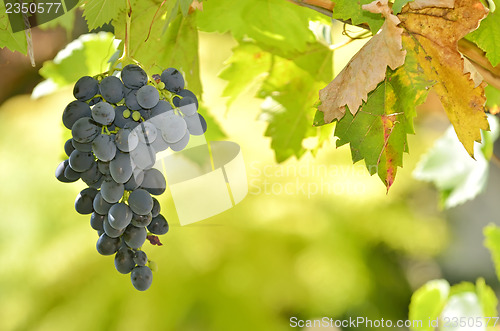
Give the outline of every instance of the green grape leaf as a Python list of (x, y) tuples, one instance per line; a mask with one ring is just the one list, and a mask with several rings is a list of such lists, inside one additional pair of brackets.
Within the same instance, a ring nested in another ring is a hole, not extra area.
[(300, 158), (305, 152), (310, 151), (315, 154), (325, 141), (331, 137), (333, 127), (315, 128), (311, 127), (310, 122), (313, 118), (315, 97), (318, 88), (330, 79), (332, 74), (332, 53), (327, 47), (317, 43), (312, 43), (304, 52), (294, 51), (285, 51), (261, 43), (246, 41), (240, 41), (239, 45), (233, 49), (233, 54), (220, 76), (228, 82), (223, 95), (231, 97), (228, 101), (228, 106), (250, 85), (260, 79), (263, 83), (257, 95), (265, 100), (262, 106), (263, 111), (261, 118), (269, 122), (265, 135), (271, 138), (271, 146), (274, 150), (277, 162), (282, 162), (293, 156)]
[[(486, 56), (493, 66), (497, 66), (500, 62), (500, 11), (496, 10), (495, 12), (489, 12), (488, 16), (481, 21), (479, 28), (466, 36), (467, 39), (475, 43), (481, 49), (486, 52)], [(495, 5), (500, 9), (500, 0), (494, 0)]]
[(314, 34), (308, 29), (309, 21), (318, 18), (319, 14), (286, 1), (278, 0), (261, 0), (257, 1), (249, 0), (234, 1), (230, 0), (215, 0), (203, 2), (203, 12), (199, 12), (198, 25), (201, 30), (209, 32), (231, 32), (234, 37), (239, 40), (246, 36), (260, 43), (287, 51), (292, 50), (305, 51), (307, 44), (315, 41)]
[(184, 16), (188, 15), (189, 9), (193, 0), (179, 0), (180, 4), (180, 8), (183, 15)]
[(337, 141), (337, 147), (350, 143), (353, 163), (364, 159), (367, 169), (371, 175), (377, 173), (388, 189), (393, 184), (398, 168), (403, 166), (403, 152), (408, 152), (407, 134), (414, 134), (413, 119), (416, 115), (415, 107), (425, 101), (428, 89), (432, 82), (425, 80), (419, 73), (419, 67), (415, 58), (410, 53), (407, 57), (404, 65), (394, 71), (387, 69), (387, 77), (368, 97), (354, 117), (349, 110), (338, 123), (335, 130), (335, 136), (340, 137)]
[(486, 105), (487, 109), (491, 109), (494, 111), (491, 111), (494, 115), (500, 111), (500, 90), (497, 89), (490, 85), (489, 85), (485, 87)]
[(233, 50), (233, 54), (222, 71), (219, 76), (228, 82), (222, 96), (229, 97), (227, 104), (229, 107), (239, 95), (259, 79), (263, 80), (272, 63), (272, 55), (276, 55), (291, 60), (300, 68), (306, 71), (311, 77), (325, 82), (331, 79), (332, 75), (332, 52), (325, 46), (319, 43), (310, 44), (308, 48), (303, 52), (283, 52), (277, 48), (269, 47), (265, 44), (255, 43), (246, 41), (242, 41)]
[(395, 0), (393, 6), (392, 5), (393, 14), (395, 15), (399, 13), (400, 13), (403, 7), (410, 2), (415, 1), (413, 0)]
[(500, 281), (500, 228), (493, 224), (491, 224), (485, 227), (483, 231), (485, 236), (485, 241), (484, 245), (488, 248), (492, 256), (492, 259), (494, 263), (497, 276)]
[[(143, 0), (132, 4), (132, 9), (137, 15), (132, 15), (132, 27), (130, 42), (130, 53), (133, 58), (141, 63), (150, 76), (156, 74), (169, 67), (174, 67), (182, 71), (187, 83), (186, 87), (193, 91), (201, 99), (202, 89), (200, 75), (198, 49), (198, 32), (196, 28), (196, 11), (184, 17), (179, 11), (163, 33), (163, 29), (169, 14), (165, 5), (157, 12), (159, 5), (152, 0)], [(116, 37), (121, 39), (125, 38), (125, 17), (119, 17), (114, 21)], [(153, 21), (156, 12), (156, 20)], [(149, 37), (146, 41), (149, 32)]]
[(84, 8), (83, 15), (86, 19), (89, 30), (95, 29), (109, 22), (114, 19), (119, 15), (123, 16), (126, 8), (126, 0), (89, 0), (85, 3)]
[(176, 17), (180, 10), (183, 16), (187, 16), (189, 12), (190, 7), (193, 2), (193, 0), (170, 0), (166, 2), (166, 11), (168, 14), (168, 18), (166, 19), (163, 31), (165, 31), (172, 20)]
[(408, 152), (405, 127), (406, 123), (405, 113), (398, 113), (394, 108), (397, 102), (396, 93), (391, 85), (384, 81), (369, 95), (367, 101), (354, 117), (349, 110), (336, 126), (335, 134), (339, 139), (336, 143), (338, 147), (349, 143), (354, 164), (364, 158), (367, 169), (371, 175), (377, 173), (388, 189), (394, 181), (398, 167), (402, 166), (403, 152)]
[(497, 317), (498, 315), (497, 308), (498, 300), (495, 293), (492, 288), (488, 286), (483, 278), (479, 278), (476, 282), (476, 293), (480, 302), (482, 308), (483, 316), (488, 317)]
[(302, 51), (298, 51), (294, 50), (290, 51), (284, 51), (278, 47), (270, 46), (257, 42), (257, 44), (261, 49), (278, 56), (294, 61), (297, 66), (309, 73), (312, 77), (325, 82), (329, 82), (333, 75), (332, 56), (331, 58), (332, 51), (326, 46), (319, 42), (308, 43), (306, 49)]
[(25, 31), (21, 31), (14, 33), (12, 31), (8, 16), (5, 11), (5, 4), (2, 0), (0, 3), (0, 48), (7, 48), (12, 51), (17, 51), (25, 55), (27, 54), (27, 42), (26, 38)]
[(179, 13), (179, 11), (181, 11), (183, 16), (187, 15), (189, 11), (189, 7), (192, 2), (192, 0), (170, 0), (166, 2), (166, 5), (164, 9), (162, 7), (161, 9), (166, 11), (167, 15), (163, 26), (162, 35), (166, 31), (170, 23), (176, 18)]
[(461, 144), (452, 126), (450, 126), (446, 132), (421, 159), (414, 170), (413, 175), (416, 179), (431, 182), (435, 185), (440, 192), (441, 196), (441, 205), (445, 208), (451, 208), (475, 197), (484, 190), (488, 176), (488, 161), (491, 156), (494, 141), (498, 138), (499, 132), (499, 126), (497, 118), (491, 115), (487, 115), (490, 127), (490, 131), (482, 131), (482, 137), (483, 143), (475, 145), (475, 152), (476, 160), (471, 158), (460, 148)]
[[(464, 329), (461, 327), (443, 323), (446, 320), (450, 320), (459, 315), (460, 321), (485, 317), (497, 317), (497, 311), (496, 306), (498, 301), (494, 291), (485, 283), (484, 279), (480, 278), (474, 284), (469, 282), (464, 282), (454, 285), (450, 289), (450, 284), (445, 280), (434, 280), (430, 281), (417, 290), (412, 296), (409, 311), (409, 319), (415, 321), (422, 321), (422, 323), (416, 323), (412, 325), (411, 330), (416, 331), (452, 330), (457, 331)], [(493, 326), (494, 319), (490, 321), (489, 327)], [(487, 319), (482, 319), (482, 323), (488, 321)]]
[(71, 36), (73, 29), (75, 21), (76, 15), (75, 17), (76, 9), (77, 8), (73, 8), (73, 9), (67, 12), (63, 15), (57, 17), (45, 23), (38, 26), (39, 28), (44, 29), (49, 29), (59, 27), (59, 26), (65, 29), (71, 41)]
[(219, 77), (227, 81), (228, 82), (221, 96), (228, 97), (227, 104), (228, 108), (236, 99), (242, 93), (256, 81), (258, 77), (263, 76), (270, 68), (272, 55), (264, 51), (254, 43), (250, 42), (241, 42), (238, 46), (234, 47), (232, 55), (226, 62), (226, 67), (220, 72)]
[(475, 292), (475, 286), (473, 283), (464, 281), (462, 282), (461, 282), (452, 286), (449, 293), (449, 297), (451, 297), (457, 295), (458, 295), (469, 292)]
[(54, 19), (50, 20), (47, 22), (38, 26), (41, 29), (50, 29), (58, 27), (65, 29), (68, 40), (72, 40), (73, 38), (72, 36), (75, 25), (76, 16), (79, 6), (77, 4), (63, 15), (59, 16)]
[[(311, 123), (314, 116), (314, 103), (318, 89), (323, 83), (314, 79), (292, 61), (276, 57), (271, 71), (257, 95), (265, 100), (262, 106), (263, 111), (261, 118), (266, 120), (269, 124), (264, 135), (271, 138), (271, 147), (275, 152), (276, 161), (282, 162), (293, 156), (299, 158), (308, 150), (314, 152), (320, 148), (326, 140), (330, 138), (333, 127), (329, 126), (318, 128), (312, 127)], [(304, 146), (303, 141), (307, 138), (312, 138), (313, 142), (312, 146)]]
[(332, 17), (335, 19), (350, 20), (353, 25), (357, 25), (363, 23), (367, 23), (369, 26), (374, 36), (382, 26), (384, 22), (384, 18), (379, 14), (372, 13), (368, 11), (362, 9), (362, 5), (368, 4), (374, 1), (372, 0), (360, 0), (356, 1), (348, 0), (336, 0), (334, 8)]
[(313, 125), (316, 126), (322, 126), (327, 124), (324, 119), (324, 112), (317, 110), (315, 114), (314, 120), (313, 121)]
[(187, 87), (196, 94), (201, 96), (202, 92), (202, 86), (200, 78), (200, 74), (198, 48), (198, 33), (196, 27), (196, 12), (185, 17), (178, 15), (176, 19), (172, 21), (163, 38), (164, 45), (166, 45), (164, 50), (159, 57), (161, 65), (166, 65), (177, 68), (183, 71), (187, 83)]
[(413, 293), (409, 308), (409, 320), (418, 320), (425, 321), (420, 325), (414, 325), (410, 330), (419, 331), (434, 331), (434, 327), (425, 322), (431, 320), (436, 320), (440, 315), (447, 302), (450, 291), (450, 284), (445, 280), (434, 280), (428, 282)]
[[(69, 44), (57, 54), (53, 60), (45, 62), (39, 73), (51, 83), (46, 81), (39, 84), (33, 91), (34, 95), (38, 96), (51, 92), (56, 88), (72, 84), (81, 77), (87, 75), (92, 76), (108, 70), (109, 65), (108, 61), (115, 52), (118, 46), (118, 41), (115, 40), (113, 34), (105, 32), (100, 32), (96, 34), (89, 34), (83, 35)], [(40, 94), (40, 89), (47, 87), (47, 84), (52, 88)]]
[[(169, 10), (171, 5), (176, 3), (176, 1), (167, 1), (166, 5), (161, 6), (153, 0), (132, 1), (132, 8), (131, 25), (133, 28), (130, 32), (129, 55), (141, 63), (141, 64), (148, 72), (159, 63), (155, 58), (160, 56), (167, 46), (163, 43), (164, 32), (163, 27), (167, 16), (171, 14), (175, 17)], [(113, 22), (116, 38), (125, 40), (126, 15), (119, 15)], [(152, 48), (156, 52), (151, 52)]]

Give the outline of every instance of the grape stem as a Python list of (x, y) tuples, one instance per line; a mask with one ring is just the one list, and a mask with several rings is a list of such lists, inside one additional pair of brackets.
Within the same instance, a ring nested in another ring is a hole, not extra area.
[(163, 98), (167, 100), (173, 108), (176, 108), (174, 104), (173, 103), (173, 98), (177, 96), (178, 97), (181, 99), (183, 99), (183, 97), (179, 95), (175, 94), (163, 89), (159, 90), (160, 94)]
[[(122, 56), (118, 59), (118, 63), (128, 64), (134, 62), (130, 55), (130, 37), (131, 21), (132, 9), (131, 5), (130, 0), (125, 0), (126, 2), (125, 28), (125, 33), (124, 48)], [(111, 68), (111, 74), (115, 69), (116, 68)]]
[(128, 202), (128, 199), (130, 195), (131, 191), (129, 191), (125, 190), (123, 195), (122, 198), (121, 202), (123, 203)]
[(111, 133), (105, 124), (104, 126), (103, 124), (101, 134), (111, 135)]
[(84, 101), (88, 104), (93, 100), (99, 97), (103, 99), (104, 101), (104, 99), (101, 94), (96, 94), (94, 97), (86, 101)]

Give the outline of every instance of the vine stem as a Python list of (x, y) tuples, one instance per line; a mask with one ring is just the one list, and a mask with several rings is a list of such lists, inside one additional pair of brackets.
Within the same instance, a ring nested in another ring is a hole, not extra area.
[[(486, 57), (485, 52), (480, 49), (477, 45), (465, 39), (461, 39), (458, 44), (458, 49), (464, 56), (468, 58), (471, 62), (482, 75), (485, 82), (496, 88), (500, 89), (500, 65), (493, 67)], [(332, 17), (333, 13), (333, 6), (331, 0), (285, 0), (297, 5), (311, 9), (327, 16)], [(369, 26), (365, 23), (356, 25), (356, 26), (369, 30)], [(353, 25), (350, 20), (343, 20), (337, 19), (338, 21)]]
[(131, 17), (132, 11), (131, 7), (130, 0), (126, 0), (127, 9), (126, 12), (127, 13), (126, 18), (126, 28), (124, 46), (124, 56), (127, 57), (129, 56), (130, 46), (130, 35)]
[(133, 61), (130, 56), (130, 37), (131, 21), (132, 9), (131, 5), (130, 0), (125, 0), (126, 2), (125, 28), (125, 32), (124, 49), (123, 54), (118, 61), (123, 63), (126, 64)]

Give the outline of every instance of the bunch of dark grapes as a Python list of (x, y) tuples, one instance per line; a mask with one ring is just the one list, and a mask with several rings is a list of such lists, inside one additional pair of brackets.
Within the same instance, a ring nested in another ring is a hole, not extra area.
[(153, 262), (149, 260), (142, 248), (147, 239), (153, 244), (161, 245), (157, 235), (165, 235), (169, 229), (168, 221), (160, 213), (160, 203), (151, 195), (161, 195), (166, 189), (166, 182), (162, 173), (154, 167), (157, 153), (170, 148), (174, 151), (185, 149), (191, 135), (202, 135), (206, 130), (206, 122), (198, 112), (198, 100), (192, 92), (184, 88), (184, 78), (178, 70), (171, 68), (164, 70), (161, 75), (154, 75), (151, 81), (139, 65), (131, 64), (121, 69), (121, 77), (100, 75), (93, 77), (86, 76), (79, 79), (74, 86), (73, 94), (76, 99), (67, 105), (62, 116), (63, 125), (71, 130), (72, 138), (65, 142), (64, 150), (69, 158), (60, 163), (56, 170), (56, 178), (62, 182), (74, 182), (80, 179), (88, 185), (76, 198), (75, 209), (79, 214), (90, 214), (90, 225), (99, 235), (96, 246), (97, 251), (103, 255), (115, 255), (115, 268), (122, 274), (131, 273), (132, 284), (137, 290), (144, 291), (151, 287)]

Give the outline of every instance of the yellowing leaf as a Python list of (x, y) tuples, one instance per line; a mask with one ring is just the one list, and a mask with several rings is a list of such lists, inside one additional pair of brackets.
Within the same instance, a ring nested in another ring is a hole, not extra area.
[(454, 1), (456, 0), (416, 0), (412, 2), (409, 5), (411, 9), (421, 9), (429, 7), (442, 8), (453, 8), (454, 6)]
[(401, 26), (406, 30), (403, 36), (403, 43), (407, 51), (415, 53), (424, 75), (429, 79), (436, 81), (434, 88), (438, 95), (455, 130), (460, 141), (470, 155), (474, 156), (474, 141), (481, 142), (481, 129), (488, 130), (488, 121), (483, 110), (486, 100), (484, 93), (485, 82), (477, 86), (469, 73), (464, 74), (464, 61), (458, 50), (458, 40), (477, 28), (481, 19), (486, 16), (487, 10), (479, 0), (456, 0), (453, 8), (439, 8), (431, 7), (420, 9), (403, 8), (403, 12), (398, 16), (402, 22)]
[(396, 16), (392, 15), (387, 0), (378, 0), (362, 7), (374, 13), (380, 13), (385, 16), (386, 20), (379, 33), (372, 38), (351, 60), (347, 65), (328, 86), (321, 90), (319, 94), (321, 103), (318, 110), (324, 113), (324, 122), (329, 123), (336, 119), (339, 120), (345, 115), (346, 104), (353, 115), (357, 112), (363, 101), (367, 101), (368, 93), (376, 88), (379, 83), (384, 80), (387, 66), (394, 70), (404, 63), (406, 53), (402, 48), (401, 35), (403, 30), (397, 26), (400, 22)]
[(336, 125), (335, 134), (339, 139), (336, 143), (337, 147), (349, 143), (350, 145), (353, 163), (363, 159), (370, 174), (378, 173), (388, 190), (394, 182), (398, 167), (403, 167), (403, 152), (408, 152), (407, 133), (414, 133), (413, 124), (413, 119), (416, 115), (415, 107), (425, 101), (429, 88), (434, 83), (426, 80), (420, 73), (418, 63), (412, 53), (408, 53), (405, 63), (395, 71), (387, 70), (387, 79), (369, 94), (367, 102), (363, 105), (354, 117), (349, 111)]

